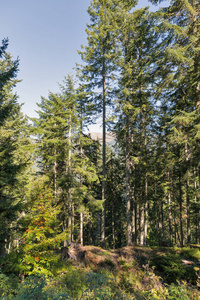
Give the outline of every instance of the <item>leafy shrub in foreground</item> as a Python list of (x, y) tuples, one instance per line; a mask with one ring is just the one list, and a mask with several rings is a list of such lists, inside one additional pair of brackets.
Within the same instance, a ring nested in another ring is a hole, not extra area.
[(197, 277), (195, 272), (193, 268), (189, 268), (183, 264), (181, 260), (179, 255), (175, 253), (173, 254), (168, 254), (164, 253), (161, 255), (157, 255), (153, 258), (151, 262), (151, 266), (155, 266), (156, 271), (163, 275), (165, 279), (168, 284), (175, 283), (180, 280), (184, 280), (193, 284), (196, 284)]
[(17, 292), (18, 282), (18, 278), (14, 275), (10, 275), (9, 277), (2, 273), (0, 269), (0, 299), (12, 299), (12, 296), (16, 294)]

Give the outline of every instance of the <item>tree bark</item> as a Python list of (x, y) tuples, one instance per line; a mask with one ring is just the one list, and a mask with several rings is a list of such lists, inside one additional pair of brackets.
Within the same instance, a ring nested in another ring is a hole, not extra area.
[(105, 64), (105, 46), (104, 44), (103, 51), (103, 70), (102, 74), (103, 96), (103, 145), (102, 158), (103, 162), (102, 183), (102, 197), (103, 207), (101, 217), (101, 247), (105, 248), (105, 211), (106, 191), (106, 83)]
[(182, 202), (183, 202), (182, 197), (182, 191), (181, 178), (181, 174), (179, 169), (179, 213), (180, 229), (180, 245), (182, 248), (184, 243), (183, 228), (183, 222), (182, 215), (183, 211)]
[(186, 163), (187, 164), (186, 167), (187, 168), (186, 173), (186, 206), (187, 222), (187, 244), (189, 245), (191, 242), (191, 234), (190, 217), (190, 205), (189, 188), (189, 168), (188, 161), (189, 163), (188, 152), (188, 146), (186, 142), (185, 147), (185, 149)]
[(168, 212), (168, 220), (169, 232), (170, 242), (170, 246), (174, 245), (173, 244), (172, 226), (172, 219), (171, 204), (171, 197), (170, 182), (170, 174), (169, 170), (167, 174), (168, 182), (168, 192), (167, 196)]
[(56, 202), (57, 194), (57, 157), (56, 148), (54, 145), (54, 157), (55, 157), (53, 169), (54, 178), (53, 182), (54, 186), (54, 198)]
[(131, 214), (130, 209), (131, 211), (130, 194), (130, 157), (129, 140), (130, 140), (129, 133), (129, 118), (130, 117), (126, 116), (126, 210), (127, 228), (127, 245), (131, 245), (132, 244), (131, 233)]
[(83, 245), (83, 212), (80, 212), (80, 243), (82, 247)]
[(69, 134), (68, 143), (69, 147), (68, 158), (68, 172), (70, 181), (70, 185), (68, 191), (68, 228), (69, 232), (68, 239), (69, 244), (71, 244), (72, 238), (72, 208), (71, 191), (71, 115), (70, 113), (69, 120)]

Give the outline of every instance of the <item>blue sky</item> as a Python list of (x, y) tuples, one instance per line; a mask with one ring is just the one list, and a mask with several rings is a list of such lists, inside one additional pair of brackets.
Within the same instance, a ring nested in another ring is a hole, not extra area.
[[(0, 39), (9, 37), (9, 44), (8, 51), (15, 58), (19, 57), (20, 61), (18, 78), (23, 80), (19, 83), (16, 88), (20, 103), (25, 103), (22, 110), (26, 114), (32, 118), (38, 115), (33, 111), (37, 109), (36, 102), (40, 102), (41, 96), (47, 97), (49, 91), (56, 92), (59, 90), (58, 83), (62, 83), (63, 77), (72, 72), (76, 62), (81, 62), (81, 61), (76, 49), (80, 49), (81, 44), (86, 45), (87, 40), (85, 30), (87, 21), (89, 23), (89, 17), (86, 10), (91, 0), (1, 0), (0, 19)], [(147, 0), (139, 0), (140, 7), (149, 5)]]

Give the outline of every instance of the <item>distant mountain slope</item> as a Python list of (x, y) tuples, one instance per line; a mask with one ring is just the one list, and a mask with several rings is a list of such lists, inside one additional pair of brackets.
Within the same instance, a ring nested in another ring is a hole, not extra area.
[[(103, 137), (102, 133), (98, 132), (91, 132), (89, 133), (92, 139), (95, 140), (99, 140), (100, 144), (102, 144), (103, 138)], [(106, 143), (108, 144), (112, 143), (115, 139), (115, 134), (112, 132), (107, 132), (106, 135)]]

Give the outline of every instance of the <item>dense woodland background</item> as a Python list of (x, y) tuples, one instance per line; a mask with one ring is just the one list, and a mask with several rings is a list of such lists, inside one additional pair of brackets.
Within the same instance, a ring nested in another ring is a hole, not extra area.
[[(133, 243), (143, 245), (181, 246), (199, 243), (200, 233), (200, 103), (200, 2), (196, 0), (173, 0), (167, 8), (151, 13), (147, 7), (136, 10), (137, 1), (113, 0), (92, 0), (88, 10), (90, 17), (90, 23), (86, 28), (88, 44), (81, 47), (80, 54), (84, 64), (76, 66), (77, 76), (66, 75), (57, 93), (51, 93), (38, 104), (38, 118), (30, 119), (22, 114), (17, 95), (12, 91), (18, 81), (19, 60), (14, 61), (8, 52), (8, 39), (3, 40), (0, 49), (0, 250), (1, 259), (7, 253), (11, 258), (9, 268), (17, 270), (21, 273), (30, 273), (41, 268), (47, 269), (53, 263), (54, 257), (49, 251), (69, 245), (73, 241), (86, 245), (93, 245), (111, 248), (119, 248)], [(93, 140), (86, 132), (87, 125), (95, 122), (97, 117), (102, 118), (103, 142)], [(106, 134), (109, 130), (115, 138), (112, 144), (106, 143)], [(155, 4), (161, 1), (151, 0)]]

